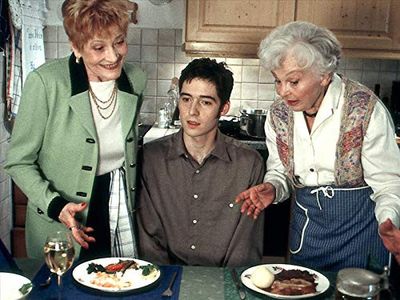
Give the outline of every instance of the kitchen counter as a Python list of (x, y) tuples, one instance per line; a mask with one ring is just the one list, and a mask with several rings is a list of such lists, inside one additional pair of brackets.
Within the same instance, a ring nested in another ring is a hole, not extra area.
[[(154, 126), (152, 126), (150, 130), (144, 135), (143, 139), (143, 143), (146, 143), (159, 138), (172, 134), (178, 131), (180, 129), (178, 128), (161, 128)], [(244, 135), (233, 136), (229, 134), (226, 134), (233, 137), (248, 145), (254, 149), (263, 151), (266, 150), (266, 145), (264, 140), (256, 139), (250, 137), (242, 136)]]
[(178, 131), (180, 129), (176, 128), (161, 128), (154, 126), (152, 126), (150, 130), (145, 134), (143, 138), (143, 142), (144, 144), (159, 138), (172, 134)]

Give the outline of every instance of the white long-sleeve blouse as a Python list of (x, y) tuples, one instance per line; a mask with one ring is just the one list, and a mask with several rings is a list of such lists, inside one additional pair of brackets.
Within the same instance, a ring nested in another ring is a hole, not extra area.
[[(344, 93), (345, 85), (341, 78), (335, 74), (323, 100), (310, 132), (308, 131), (305, 119), (302, 112), (294, 112), (294, 174), (304, 186), (334, 185), (335, 181), (334, 169), (336, 156), (336, 145), (339, 138), (341, 116), (344, 100)], [(388, 218), (399, 228), (400, 224), (400, 152), (395, 139), (395, 130), (390, 114), (382, 102), (378, 101), (373, 111), (367, 131), (363, 141), (361, 161), (363, 168), (365, 182), (372, 188), (373, 192), (371, 199), (376, 202), (375, 215), (380, 224)], [(276, 198), (274, 202), (280, 202), (288, 198), (290, 191), (284, 168), (279, 158), (276, 142), (276, 135), (271, 125), (271, 120), (269, 112), (265, 123), (266, 141), (269, 154), (267, 162), (267, 171), (264, 180), (272, 183), (276, 188)]]

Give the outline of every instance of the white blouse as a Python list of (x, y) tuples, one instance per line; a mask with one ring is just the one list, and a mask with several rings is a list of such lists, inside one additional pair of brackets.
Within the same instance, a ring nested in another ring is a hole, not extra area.
[[(336, 145), (339, 138), (341, 114), (344, 101), (344, 84), (339, 76), (335, 74), (317, 114), (311, 132), (308, 131), (305, 119), (302, 112), (294, 112), (294, 173), (303, 185), (310, 186), (333, 185), (335, 181), (334, 169), (336, 154)], [(378, 101), (373, 111), (363, 144), (361, 161), (363, 166), (364, 180), (373, 189), (372, 200), (376, 202), (375, 214), (379, 223), (384, 222), (387, 218), (391, 219), (395, 226), (400, 227), (400, 152), (395, 139), (395, 131), (391, 116), (382, 102)], [(266, 141), (269, 154), (267, 162), (267, 171), (264, 180), (272, 183), (277, 188), (275, 203), (289, 198), (289, 186), (285, 175), (285, 169), (279, 158), (276, 143), (276, 135), (271, 125), (271, 120), (269, 112), (265, 123)]]
[[(99, 156), (98, 165), (96, 171), (96, 175), (103, 175), (121, 167), (124, 161), (124, 141), (122, 135), (122, 130), (121, 119), (118, 104), (118, 98), (114, 101), (117, 101), (115, 109), (110, 117), (106, 119), (101, 117), (90, 95), (90, 100), (94, 122), (97, 133), (99, 149)], [(90, 82), (92, 89), (96, 96), (100, 98), (100, 100), (105, 101), (109, 99), (114, 87), (115, 80), (100, 82)], [(112, 104), (107, 110), (103, 111), (103, 114), (107, 116), (111, 113), (113, 106)]]

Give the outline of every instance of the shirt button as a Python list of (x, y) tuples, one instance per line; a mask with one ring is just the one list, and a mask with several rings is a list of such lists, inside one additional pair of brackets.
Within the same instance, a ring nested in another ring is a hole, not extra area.
[(193, 251), (194, 249), (195, 251), (196, 247), (195, 245), (191, 245), (190, 247)]
[(198, 174), (200, 173), (200, 170), (196, 170), (195, 173)]
[(196, 194), (193, 195), (194, 199), (198, 199), (199, 196)]
[(310, 168), (310, 172), (314, 172), (315, 171), (314, 168)]
[(198, 222), (195, 218), (192, 222), (194, 223), (192, 224), (196, 224)]
[(230, 203), (229, 206), (231, 208), (233, 208), (234, 204), (232, 203)]

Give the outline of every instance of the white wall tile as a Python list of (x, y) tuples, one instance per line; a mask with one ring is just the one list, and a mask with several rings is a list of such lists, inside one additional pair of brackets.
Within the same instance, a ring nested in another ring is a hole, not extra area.
[(182, 71), (187, 65), (188, 64), (175, 64), (174, 75), (176, 77), (179, 79), (180, 76)]
[(57, 32), (57, 27), (51, 26), (46, 26), (43, 30), (43, 35), (44, 33), (43, 39), (45, 43), (48, 42), (52, 42), (56, 43), (58, 41)]
[(141, 49), (140, 45), (128, 45), (128, 52), (126, 57), (126, 61), (131, 62), (140, 62), (141, 58)]
[(250, 59), (247, 58), (243, 59), (243, 65), (259, 65), (259, 59)]
[(258, 83), (259, 81), (259, 66), (243, 66), (242, 75), (242, 82), (249, 82)]
[(176, 29), (175, 32), (175, 45), (181, 47), (183, 43), (183, 30), (181, 29)]
[(275, 86), (272, 84), (259, 84), (258, 87), (258, 100), (266, 100), (273, 101), (275, 98)]
[(158, 62), (161, 63), (165, 62), (172, 63), (174, 62), (175, 54), (174, 56), (175, 47), (173, 46), (159, 46), (158, 49)]
[(169, 79), (167, 80), (158, 80), (157, 85), (157, 96), (160, 97), (166, 97), (168, 91), (171, 83), (171, 80)]
[(141, 57), (143, 62), (157, 62), (157, 46), (142, 46), (141, 53)]
[(240, 100), (242, 98), (241, 95), (241, 91), (242, 83), (240, 82), (234, 82), (233, 91), (232, 89), (231, 97), (231, 101), (232, 99), (236, 99)]
[[(363, 61), (362, 59), (362, 64), (363, 70), (379, 71), (380, 69), (380, 60), (372, 59), (364, 59)], [(347, 69), (349, 69), (348, 66)]]
[(175, 58), (174, 56), (175, 63), (184, 63), (186, 64), (190, 62), (191, 61), (191, 57), (186, 55), (186, 54), (183, 50), (182, 52), (182, 48), (179, 46), (180, 47), (175, 47)]
[(68, 43), (69, 41), (67, 34), (66, 34), (64, 29), (63, 26), (57, 26), (57, 42), (60, 43)]
[(143, 70), (145, 70), (148, 79), (157, 79), (157, 63), (145, 63), (145, 62), (141, 64)]
[(132, 28), (130, 27), (128, 31), (127, 37), (127, 41), (128, 45), (140, 45), (141, 43), (141, 30), (137, 28)]
[(69, 43), (58, 43), (58, 50), (57, 48), (58, 54), (58, 58), (66, 57), (67, 56), (71, 55), (72, 51)]
[(362, 71), (360, 70), (353, 69), (349, 69), (345, 71), (345, 76), (353, 80), (360, 81), (362, 77)]
[(258, 108), (258, 101), (250, 100), (242, 100), (241, 103), (241, 109), (254, 109)]
[(231, 98), (230, 104), (230, 108), (228, 112), (228, 115), (236, 115), (236, 116), (240, 115), (241, 104), (241, 100), (232, 100)]
[(142, 45), (157, 45), (158, 39), (158, 30), (156, 29), (142, 29)]
[(231, 65), (229, 68), (233, 73), (234, 82), (242, 82), (242, 66), (240, 65)]
[(363, 66), (363, 61), (362, 59), (354, 58), (348, 58), (346, 62), (346, 69), (357, 70), (361, 70)]
[(241, 98), (243, 99), (247, 99), (256, 100), (258, 97), (258, 84), (256, 83), (242, 83), (242, 89)]
[(156, 97), (152, 97), (146, 96), (145, 95), (141, 110), (141, 112), (148, 113), (155, 112), (156, 110)]
[(227, 57), (226, 62), (228, 65), (229, 66), (238, 65), (242, 65), (243, 63), (243, 59), (237, 58), (228, 58)]
[(58, 58), (58, 45), (57, 43), (49, 42), (44, 44), (45, 52), (45, 58), (46, 60)]
[(159, 29), (158, 38), (158, 45), (164, 46), (168, 45), (169, 46), (174, 46), (175, 44), (175, 30), (173, 29)]
[(174, 76), (174, 64), (170, 63), (159, 63), (158, 66), (158, 80), (162, 80), (164, 79), (171, 80)]
[(156, 96), (157, 94), (157, 81), (155, 80), (149, 80), (148, 79), (147, 84), (144, 94), (146, 96)]

